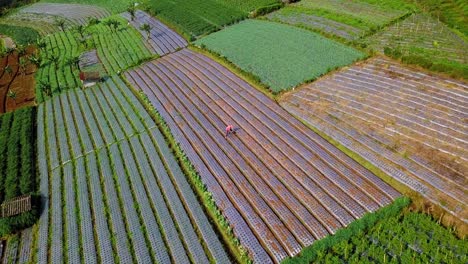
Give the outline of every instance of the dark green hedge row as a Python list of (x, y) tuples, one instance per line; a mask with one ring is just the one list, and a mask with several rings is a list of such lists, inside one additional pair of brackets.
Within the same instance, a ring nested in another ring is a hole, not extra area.
[(14, 40), (16, 44), (25, 46), (30, 44), (34, 44), (40, 37), (39, 33), (35, 30), (31, 28), (24, 27), (4, 24), (0, 24), (0, 33), (1, 35), (5, 35), (10, 37)]
[[(35, 144), (36, 144), (35, 130), (36, 108), (34, 107), (20, 109), (0, 116), (0, 203), (22, 195), (34, 195), (37, 191), (36, 162)], [(27, 226), (34, 223), (37, 216), (36, 210), (32, 210), (34, 211), (18, 216), (0, 219), (0, 236), (18, 230), (18, 228)], [(33, 202), (38, 201), (35, 198)]]
[(347, 227), (339, 230), (333, 235), (328, 236), (314, 243), (310, 246), (303, 249), (300, 254), (295, 257), (286, 259), (282, 262), (283, 264), (304, 263), (304, 264), (313, 263), (317, 257), (317, 252), (322, 252), (331, 248), (335, 245), (341, 242), (349, 239), (361, 232), (365, 231), (374, 226), (377, 222), (399, 214), (405, 208), (410, 204), (410, 199), (406, 197), (401, 197), (396, 199), (393, 203), (373, 213), (368, 213), (361, 218), (353, 222)]

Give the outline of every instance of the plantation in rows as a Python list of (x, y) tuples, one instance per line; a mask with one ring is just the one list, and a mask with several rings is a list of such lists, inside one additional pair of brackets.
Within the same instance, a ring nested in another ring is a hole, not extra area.
[(344, 66), (364, 57), (363, 53), (308, 31), (290, 26), (261, 20), (248, 20), (218, 32), (214, 33), (195, 42), (199, 46), (204, 47), (223, 56), (243, 70), (256, 76), (271, 89), (274, 94), (295, 86), (306, 81), (312, 80), (338, 67)]
[(247, 18), (249, 12), (265, 6), (279, 4), (279, 0), (254, 0), (250, 1), (228, 0), (193, 0), (189, 1), (181, 0), (162, 0), (160, 1), (150, 1), (146, 3), (146, 7), (151, 13), (156, 14), (161, 18), (178, 27), (188, 38), (196, 38), (202, 35), (210, 33), (221, 29), (225, 26)]
[(288, 6), (266, 16), (267, 19), (302, 27), (330, 35), (339, 37), (348, 41), (353, 41), (405, 15), (415, 8), (407, 2), (401, 0), (395, 1), (384, 0), (380, 1), (371, 1), (363, 0), (355, 1), (333, 0), (303, 0)]
[(123, 18), (119, 17), (114, 17), (85, 28), (79, 28), (53, 34), (43, 38), (39, 43), (41, 53), (41, 66), (36, 76), (37, 81), (36, 92), (38, 96), (38, 101), (41, 102), (46, 98), (70, 89), (81, 87), (81, 83), (79, 79), (79, 55), (88, 50), (96, 49), (100, 60), (108, 74), (111, 75), (138, 64), (155, 56), (144, 44), (143, 36), (135, 30), (132, 26), (128, 26)]
[[(35, 132), (35, 108), (29, 107), (12, 112), (0, 115), (0, 204), (22, 195), (31, 195), (37, 192), (38, 184), (36, 177), (36, 166), (35, 145), (36, 141)], [(4, 218), (0, 218), (0, 237), (31, 225), (37, 220), (37, 209), (35, 204), (35, 208), (31, 211), (22, 214)]]
[(281, 105), (297, 116), (302, 118), (327, 135), (358, 154), (395, 179), (451, 212), (465, 222), (467, 218), (466, 176), (468, 155), (467, 148), (467, 131), (464, 123), (467, 118), (467, 83), (440, 77), (434, 77), (406, 68), (391, 60), (382, 58), (376, 58), (364, 63), (348, 68), (300, 89), (282, 98)]
[(379, 32), (363, 40), (362, 43), (377, 51), (384, 52), (390, 56), (398, 58), (402, 57), (402, 61), (420, 64), (425, 67), (433, 70), (445, 72), (466, 78), (468, 78), (468, 44), (464, 38), (458, 35), (441, 22), (431, 16), (423, 14), (414, 14), (402, 21), (398, 22)]
[[(130, 83), (142, 90), (167, 123), (177, 141), (198, 172), (222, 212), (232, 226), (242, 245), (249, 250), (255, 263), (278, 262), (288, 256), (294, 256), (303, 248), (347, 225), (367, 212), (372, 212), (392, 202), (400, 194), (321, 138), (280, 108), (272, 101), (223, 67), (207, 57), (188, 50), (182, 50), (130, 71), (125, 74)], [(224, 139), (224, 129), (227, 124), (232, 124), (239, 129), (236, 134)]]
[(187, 263), (191, 261), (197, 263), (228, 263), (229, 259), (196, 197), (153, 120), (122, 80), (116, 77), (84, 91), (71, 90), (41, 104), (38, 109), (38, 155), (42, 157), (39, 161), (40, 189), (44, 208), (39, 221), (29, 260), (36, 263), (77, 263), (81, 262), (124, 263)]

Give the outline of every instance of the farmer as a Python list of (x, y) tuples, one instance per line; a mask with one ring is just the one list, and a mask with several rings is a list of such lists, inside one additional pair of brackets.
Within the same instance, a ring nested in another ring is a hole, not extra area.
[(230, 133), (235, 134), (235, 132), (232, 125), (228, 125), (226, 128), (226, 132), (225, 137), (226, 139), (227, 137)]

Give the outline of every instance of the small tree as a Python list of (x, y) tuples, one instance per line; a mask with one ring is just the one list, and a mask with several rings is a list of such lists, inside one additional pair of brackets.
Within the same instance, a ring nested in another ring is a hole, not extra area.
[(131, 21), (134, 21), (136, 13), (135, 3), (130, 4), (127, 8), (127, 12), (129, 13), (131, 17)]
[(47, 46), (45, 42), (46, 41), (40, 40), (38, 41), (37, 42), (37, 46), (39, 49), (43, 49)]
[(87, 27), (89, 27), (99, 24), (101, 21), (99, 19), (92, 17), (94, 18), (91, 18), (88, 20)]
[(19, 57), (21, 57), (25, 55), (26, 53), (26, 47), (22, 45), (18, 45), (20, 46), (17, 46), (17, 52)]
[(40, 67), (42, 62), (42, 60), (39, 56), (35, 55), (32, 55), (28, 57), (29, 61), (37, 67)]
[(147, 40), (149, 40), (149, 38), (151, 30), (151, 26), (148, 24), (147, 23), (143, 24), (140, 28), (140, 30), (145, 31), (147, 35)]
[(72, 67), (74, 67), (78, 69), (79, 67), (79, 60), (80, 62), (79, 56), (74, 56), (68, 59), (68, 64)]
[(4, 69), (4, 71), (10, 75), (10, 78), (13, 71), (12, 67), (10, 65), (6, 65)]
[(7, 96), (15, 102), (15, 107), (16, 105), (16, 103), (17, 93), (11, 90), (10, 89), (7, 95)]
[(85, 29), (83, 25), (78, 25), (76, 26), (75, 26), (74, 30), (79, 34), (81, 38), (84, 38), (84, 31)]
[(39, 84), (39, 88), (46, 96), (50, 96), (51, 94), (51, 87), (50, 83), (44, 81), (40, 81)]
[(65, 31), (65, 20), (60, 18), (61, 19), (57, 19), (55, 22), (56, 25), (63, 31)]

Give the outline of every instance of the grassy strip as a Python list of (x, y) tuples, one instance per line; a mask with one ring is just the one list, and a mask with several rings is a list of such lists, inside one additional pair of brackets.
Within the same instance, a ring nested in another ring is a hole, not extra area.
[(350, 239), (357, 234), (371, 228), (379, 221), (393, 216), (397, 216), (402, 210), (410, 204), (410, 199), (406, 197), (398, 197), (393, 203), (374, 212), (365, 214), (362, 218), (356, 220), (346, 227), (337, 231), (334, 235), (330, 235), (314, 243), (310, 246), (303, 249), (297, 256), (283, 260), (282, 264), (312, 263), (317, 256), (317, 252), (324, 251), (343, 241)]
[(235, 235), (229, 223), (217, 206), (211, 194), (207, 189), (200, 176), (193, 165), (183, 151), (180, 146), (174, 138), (168, 126), (161, 115), (157, 111), (143, 92), (138, 92), (133, 89), (131, 89), (139, 100), (148, 111), (150, 115), (155, 121), (159, 129), (162, 133), (179, 164), (183, 172), (187, 177), (187, 178), (204, 208), (205, 213), (212, 219), (217, 231), (217, 233), (221, 235), (227, 246), (228, 251), (235, 259), (239, 263), (251, 263), (253, 262), (249, 255), (247, 250), (241, 245), (239, 240)]

